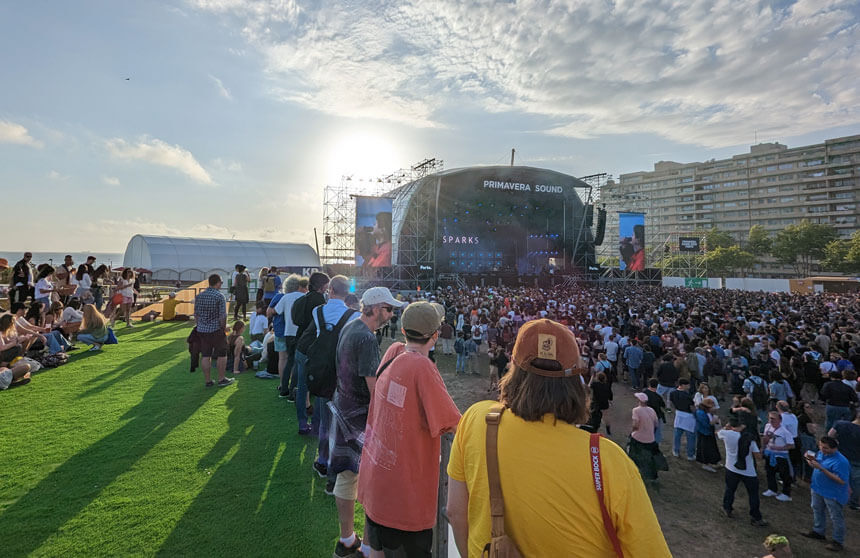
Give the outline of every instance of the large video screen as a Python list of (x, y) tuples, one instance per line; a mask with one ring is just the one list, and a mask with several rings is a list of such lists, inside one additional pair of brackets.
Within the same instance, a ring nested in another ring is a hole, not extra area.
[(356, 265), (366, 269), (373, 268), (390, 267), (392, 259), (392, 213), (393, 199), (362, 196), (356, 196), (356, 216), (355, 257)]
[(570, 265), (569, 247), (573, 244), (574, 229), (573, 222), (582, 222), (582, 215), (574, 215), (574, 204), (566, 199), (564, 187), (534, 178), (527, 181), (482, 179), (441, 189), (438, 207), (438, 224), (436, 254), (438, 272), (475, 273), (501, 272), (525, 275), (561, 270)]
[(645, 271), (645, 215), (641, 213), (619, 213), (619, 269), (631, 271)]

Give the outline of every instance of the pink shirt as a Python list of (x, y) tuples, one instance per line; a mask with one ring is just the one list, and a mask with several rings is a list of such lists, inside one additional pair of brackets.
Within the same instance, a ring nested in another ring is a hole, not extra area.
[(638, 441), (642, 443), (650, 443), (655, 442), (655, 432), (658, 422), (656, 413), (651, 407), (645, 406), (638, 406), (632, 410), (632, 417), (634, 421), (638, 421), (638, 429), (632, 432), (631, 436)]

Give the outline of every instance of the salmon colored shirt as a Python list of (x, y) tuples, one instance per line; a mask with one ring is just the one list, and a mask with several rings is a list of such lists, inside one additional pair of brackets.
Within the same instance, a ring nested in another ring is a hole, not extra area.
[(420, 531), (432, 528), (436, 522), (438, 485), (440, 469), (440, 438), (443, 433), (453, 430), (459, 422), (460, 414), (433, 362), (423, 355), (405, 350), (403, 343), (394, 343), (381, 360), (382, 365), (396, 357), (377, 378), (373, 399), (370, 404), (359, 475), (358, 498), (370, 518), (380, 525), (406, 531)]

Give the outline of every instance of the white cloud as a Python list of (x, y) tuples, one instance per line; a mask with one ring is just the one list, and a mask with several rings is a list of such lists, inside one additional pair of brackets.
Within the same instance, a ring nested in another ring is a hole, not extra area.
[(222, 97), (228, 100), (234, 100), (230, 92), (224, 85), (221, 79), (215, 76), (210, 74), (209, 77), (213, 82), (216, 86), (219, 93)]
[(52, 170), (47, 173), (46, 177), (51, 180), (58, 181), (65, 181), (69, 179), (69, 176), (60, 174), (57, 170)]
[(215, 184), (209, 174), (194, 157), (191, 152), (178, 145), (171, 145), (161, 140), (154, 138), (142, 137), (135, 143), (130, 143), (120, 138), (114, 138), (106, 142), (106, 147), (112, 156), (119, 159), (138, 160), (161, 166), (173, 168), (183, 173), (198, 183), (210, 185)]
[(766, 137), (788, 136), (860, 122), (860, 23), (854, 0), (799, 0), (793, 2), (710, 0), (656, 0), (601, 2), (530, 0), (512, 3), (417, 0), (393, 3), (375, 1), (301, 6), (289, 0), (192, 0), (196, 8), (237, 16), (247, 41), (263, 54), (273, 93), (283, 99), (340, 116), (388, 119), (422, 127), (460, 125), (449, 113), (464, 110), (532, 115), (543, 131), (571, 137), (591, 137), (610, 134), (655, 133), (679, 142), (716, 146), (746, 143), (756, 130)]
[(16, 123), (4, 120), (0, 120), (0, 143), (5, 143), (30, 146), (37, 148), (41, 148), (44, 144), (40, 141), (33, 138), (26, 127)]
[(103, 182), (107, 185), (118, 186), (121, 184), (119, 178), (111, 176), (103, 176), (102, 178)]

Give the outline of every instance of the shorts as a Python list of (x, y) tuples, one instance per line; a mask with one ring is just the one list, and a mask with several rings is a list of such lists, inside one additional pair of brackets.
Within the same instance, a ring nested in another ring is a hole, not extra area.
[(200, 351), (200, 357), (205, 358), (215, 358), (226, 357), (227, 353), (227, 338), (223, 331), (216, 331), (209, 333), (202, 333), (198, 332)]
[(122, 298), (122, 304), (133, 304), (134, 302), (134, 298), (132, 297), (128, 297), (123, 295)]
[(12, 384), (13, 378), (13, 373), (11, 369), (7, 369), (0, 372), (0, 390), (4, 390), (8, 388)]
[(282, 337), (274, 336), (274, 348), (276, 352), (286, 352), (287, 348), (286, 337)]
[(414, 532), (401, 530), (379, 525), (366, 515), (365, 528), (365, 540), (374, 551), (386, 551), (384, 556), (401, 556), (430, 558), (432, 554), (433, 532), (432, 528)]
[(358, 475), (349, 470), (339, 472), (336, 478), (335, 486), (333, 491), (333, 495), (338, 498), (345, 500), (355, 500), (357, 496)]

